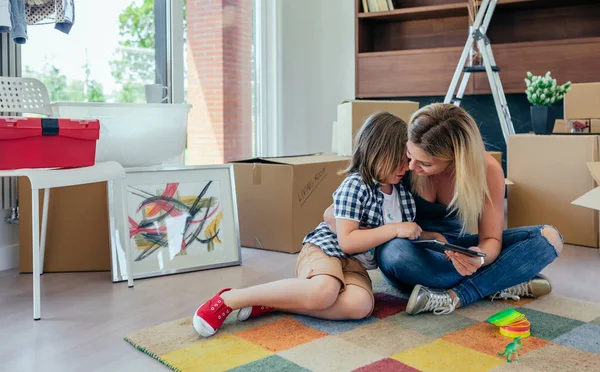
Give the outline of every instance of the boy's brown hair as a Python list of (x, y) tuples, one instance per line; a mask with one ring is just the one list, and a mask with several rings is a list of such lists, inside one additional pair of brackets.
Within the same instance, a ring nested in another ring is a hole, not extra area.
[(406, 143), (408, 139), (408, 126), (402, 119), (388, 112), (377, 112), (366, 119), (363, 125), (357, 133), (355, 138), (353, 154), (349, 165), (342, 173), (348, 174), (358, 172), (366, 183), (373, 186), (373, 181), (380, 183), (384, 183), (387, 177), (394, 172), (399, 165), (406, 159)]

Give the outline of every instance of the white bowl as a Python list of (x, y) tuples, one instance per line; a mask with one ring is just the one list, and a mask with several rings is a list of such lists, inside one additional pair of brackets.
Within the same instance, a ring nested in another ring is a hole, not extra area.
[(124, 167), (136, 167), (158, 165), (168, 160), (181, 155), (185, 149), (188, 113), (192, 106), (188, 104), (151, 104), (99, 103), (57, 102), (52, 104), (54, 116), (75, 119), (98, 119), (100, 123), (100, 138), (97, 143), (96, 154), (96, 162), (117, 161)]

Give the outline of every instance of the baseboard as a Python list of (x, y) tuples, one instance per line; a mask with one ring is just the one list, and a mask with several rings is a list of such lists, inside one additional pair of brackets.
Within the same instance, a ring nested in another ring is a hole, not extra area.
[(0, 247), (0, 271), (6, 270), (18, 267), (19, 263), (18, 254), (18, 243), (13, 245), (5, 246)]

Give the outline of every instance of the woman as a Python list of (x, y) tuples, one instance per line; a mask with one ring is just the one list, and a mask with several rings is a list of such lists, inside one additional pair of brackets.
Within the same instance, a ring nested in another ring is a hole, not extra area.
[[(408, 314), (431, 312), (437, 315), (452, 313), (455, 309), (489, 296), (502, 299), (543, 296), (551, 292), (551, 281), (538, 274), (562, 252), (563, 244), (562, 236), (552, 226), (536, 226), (516, 228), (503, 231), (505, 180), (501, 165), (486, 151), (480, 132), (473, 118), (463, 109), (454, 105), (437, 103), (426, 106), (416, 112), (411, 119), (407, 147), (410, 171), (403, 181), (412, 191), (416, 204), (416, 223), (425, 231), (434, 232), (434, 238), (486, 253), (486, 258), (469, 256), (449, 251), (442, 253), (417, 247), (408, 239), (395, 239), (378, 247), (376, 251), (376, 259), (381, 271), (390, 283), (401, 290), (413, 288), (406, 310)], [(478, 235), (467, 234), (474, 225), (478, 227)], [(331, 210), (325, 212), (326, 221), (331, 225)]]

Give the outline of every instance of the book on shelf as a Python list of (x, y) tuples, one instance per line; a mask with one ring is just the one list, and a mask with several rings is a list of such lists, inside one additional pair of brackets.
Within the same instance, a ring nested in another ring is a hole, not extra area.
[(395, 9), (394, 5), (393, 0), (362, 0), (363, 12), (366, 13), (371, 12), (390, 11)]

